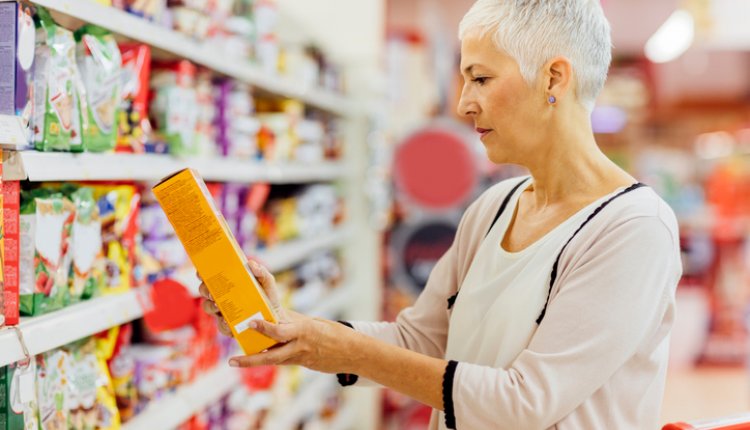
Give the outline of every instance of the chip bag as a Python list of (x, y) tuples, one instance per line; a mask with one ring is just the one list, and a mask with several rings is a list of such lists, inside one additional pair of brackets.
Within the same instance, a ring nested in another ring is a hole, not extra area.
[(38, 315), (62, 308), (70, 302), (68, 282), (71, 261), (70, 240), (75, 213), (75, 207), (67, 198), (47, 188), (41, 188), (29, 191), (23, 191), (21, 196), (20, 235), (20, 312), (25, 315)]
[(84, 118), (83, 139), (83, 145), (87, 151), (96, 152), (109, 151), (115, 148), (117, 133), (116, 121), (121, 95), (121, 54), (113, 35), (102, 28), (88, 24), (76, 31), (75, 36), (78, 42), (77, 49), (77, 62), (85, 91), (86, 102), (83, 106), (82, 113)]
[(35, 21), (37, 29), (37, 43), (33, 69), (34, 93), (33, 132), (36, 149), (44, 151), (82, 151), (81, 124), (79, 101), (79, 93), (82, 87), (75, 59), (75, 41), (72, 32), (57, 25), (45, 9), (39, 7)]

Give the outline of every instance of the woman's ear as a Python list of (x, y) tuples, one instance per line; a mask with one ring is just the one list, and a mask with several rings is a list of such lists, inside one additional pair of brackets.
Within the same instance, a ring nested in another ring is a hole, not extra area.
[(572, 65), (566, 57), (560, 56), (553, 58), (545, 64), (544, 69), (545, 84), (547, 96), (553, 96), (558, 100), (568, 93), (573, 83), (573, 72)]

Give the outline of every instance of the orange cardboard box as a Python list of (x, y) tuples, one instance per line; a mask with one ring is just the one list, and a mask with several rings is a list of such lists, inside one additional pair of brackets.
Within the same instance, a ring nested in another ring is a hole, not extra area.
[(248, 324), (253, 320), (262, 319), (274, 323), (278, 322), (278, 318), (260, 285), (247, 267), (247, 258), (238, 245), (223, 216), (217, 208), (202, 178), (193, 169), (185, 169), (169, 176), (153, 187), (153, 191), (193, 264), (202, 278), (245, 354), (252, 354), (266, 350), (277, 342), (251, 329)]

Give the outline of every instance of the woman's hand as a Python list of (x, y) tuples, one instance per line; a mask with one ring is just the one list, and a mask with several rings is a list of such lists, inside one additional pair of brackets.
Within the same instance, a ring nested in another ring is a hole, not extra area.
[[(280, 321), (290, 321), (299, 318), (299, 314), (284, 309), (281, 305), (274, 277), (266, 268), (253, 261), (249, 261), (248, 265), (251, 271), (263, 289), (270, 303), (270, 305), (279, 317)], [(232, 332), (223, 317), (219, 309), (205, 284), (202, 281), (198, 291), (203, 298), (202, 305), (203, 310), (207, 313), (213, 315), (217, 318), (218, 326), (221, 333), (227, 336), (232, 336)]]
[(234, 357), (230, 359), (230, 365), (237, 367), (250, 367), (270, 365), (300, 365), (316, 371), (331, 373), (353, 373), (355, 365), (360, 358), (356, 346), (362, 335), (340, 323), (306, 317), (302, 317), (293, 321), (274, 324), (260, 320), (250, 322), (250, 328), (278, 341), (277, 345), (264, 352), (247, 356)]

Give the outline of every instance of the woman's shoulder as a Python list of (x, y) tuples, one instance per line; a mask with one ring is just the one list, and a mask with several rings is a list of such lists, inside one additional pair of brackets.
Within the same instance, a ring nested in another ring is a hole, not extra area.
[(639, 228), (644, 224), (657, 224), (670, 235), (675, 242), (679, 241), (678, 223), (674, 212), (667, 202), (663, 200), (653, 188), (646, 186), (622, 195), (615, 199), (592, 220), (592, 224), (598, 224), (601, 229), (607, 231), (617, 229)]

